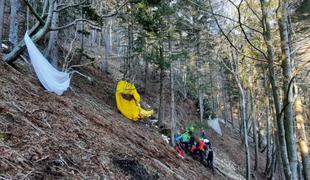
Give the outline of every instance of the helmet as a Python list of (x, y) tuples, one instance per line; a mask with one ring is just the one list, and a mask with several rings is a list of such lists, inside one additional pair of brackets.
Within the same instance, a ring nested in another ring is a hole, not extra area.
[(206, 143), (207, 143), (211, 142), (207, 139), (204, 139), (205, 144)]

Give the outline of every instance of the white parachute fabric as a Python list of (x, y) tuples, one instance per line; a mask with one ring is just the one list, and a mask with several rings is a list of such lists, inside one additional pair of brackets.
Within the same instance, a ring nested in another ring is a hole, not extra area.
[(210, 127), (217, 133), (220, 135), (222, 135), (220, 124), (218, 119), (216, 118), (214, 119), (210, 119), (207, 121), (209, 126)]
[(58, 95), (62, 95), (64, 91), (66, 91), (70, 85), (70, 74), (66, 72), (62, 72), (55, 69), (41, 53), (35, 45), (29, 36), (27, 32), (24, 37), (25, 44), (26, 44), (31, 61), (31, 63), (34, 69), (39, 80), (44, 87), (47, 91), (55, 93)]

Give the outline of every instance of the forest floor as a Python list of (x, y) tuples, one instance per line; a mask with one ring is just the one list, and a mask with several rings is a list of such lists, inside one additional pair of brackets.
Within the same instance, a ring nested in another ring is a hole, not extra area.
[[(0, 64), (0, 179), (7, 179), (244, 179), (244, 152), (238, 132), (222, 125), (223, 136), (221, 137), (211, 130), (207, 130), (207, 135), (214, 145), (216, 170), (213, 176), (211, 171), (198, 162), (187, 156), (183, 159), (178, 157), (173, 147), (163, 141), (161, 135), (155, 127), (140, 122), (136, 123), (126, 119), (117, 111), (114, 100), (114, 94), (116, 86), (116, 81), (112, 75), (105, 75), (98, 70), (91, 67), (80, 69), (84, 72), (90, 72), (86, 75), (93, 77), (91, 81), (79, 76), (74, 76), (71, 85), (72, 89), (59, 96), (46, 92), (39, 83), (29, 64), (21, 60), (16, 63), (17, 69), (5, 64)], [(188, 111), (186, 118), (197, 117), (196, 107), (189, 101), (177, 107), (179, 111)], [(156, 95), (148, 94), (145, 98), (151, 106), (155, 100)], [(259, 168), (259, 172), (263, 172), (265, 161), (261, 154), (261, 162)], [(257, 179), (263, 179), (263, 174), (259, 173)]]

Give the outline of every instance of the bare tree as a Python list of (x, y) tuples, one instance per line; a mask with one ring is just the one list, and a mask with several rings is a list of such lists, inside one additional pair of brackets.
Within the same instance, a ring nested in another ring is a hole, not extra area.
[(265, 0), (260, 0), (261, 4), (262, 16), (262, 21), (264, 29), (264, 38), (267, 48), (267, 54), (266, 59), (268, 60), (268, 64), (270, 83), (271, 83), (273, 96), (277, 122), (278, 138), (279, 142), (282, 161), (283, 166), (286, 179), (291, 179), (291, 171), (289, 165), (287, 150), (287, 146), (285, 137), (285, 133), (283, 121), (283, 117), (281, 113), (281, 107), (277, 81), (275, 68), (274, 61), (274, 50), (272, 42), (272, 37), (270, 21), (268, 18), (269, 13), (268, 10), (267, 6), (268, 2)]
[(281, 41), (282, 61), (282, 70), (284, 79), (283, 80), (283, 92), (285, 92), (284, 100), (283, 105), (284, 103), (284, 120), (285, 136), (287, 144), (287, 151), (290, 165), (291, 173), (291, 179), (298, 179), (297, 166), (297, 154), (296, 137), (294, 131), (294, 120), (293, 101), (294, 103), (293, 96), (292, 87), (290, 82), (292, 79), (292, 66), (290, 52), (290, 47), (288, 27), (288, 14), (287, 12), (288, 8), (288, 4), (287, 0), (281, 0), (280, 3), (281, 8), (281, 13), (278, 24), (279, 24), (279, 29)]

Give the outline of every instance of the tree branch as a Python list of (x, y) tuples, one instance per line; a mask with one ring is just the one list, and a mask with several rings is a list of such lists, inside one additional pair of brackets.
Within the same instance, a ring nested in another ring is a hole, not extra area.
[(100, 16), (102, 17), (100, 18), (105, 18), (114, 16), (118, 14), (119, 10), (121, 10), (129, 1), (130, 0), (126, 0), (122, 5), (115, 10), (116, 11), (110, 14)]
[(43, 19), (41, 17), (33, 8), (28, 1), (29, 0), (23, 0), (28, 7), (29, 9), (38, 20), (43, 26), (45, 23)]
[(307, 61), (296, 67), (293, 73), (293, 76), (297, 76), (305, 67), (307, 64), (310, 64), (310, 60)]
[[(78, 6), (83, 5), (87, 2), (87, 0), (83, 0), (85, 1), (78, 3), (65, 6), (63, 5), (65, 4), (58, 5), (57, 9), (52, 12), (59, 12), (69, 8)], [(60, 7), (63, 6), (65, 7)]]
[[(31, 38), (34, 43), (41, 39), (48, 31), (48, 29), (50, 26), (51, 21), (53, 12), (52, 14), (54, 0), (48, 0), (49, 2), (48, 14), (46, 22), (42, 28), (31, 37)], [(20, 55), (26, 47), (24, 40), (21, 40), (18, 45), (14, 47), (14, 48), (10, 53), (5, 55), (4, 57), (4, 61), (7, 62), (12, 62), (16, 60)], [(39, 25), (32, 28), (32, 34), (36, 30)], [(36, 25), (39, 24), (38, 22)]]
[[(242, 25), (241, 20), (241, 13), (240, 11), (241, 5), (243, 2), (243, 0), (241, 0), (239, 5), (237, 6), (236, 6), (238, 14), (238, 22), (240, 26), (241, 30), (244, 35), (246, 40), (250, 46), (260, 53), (267, 59), (268, 59), (266, 54), (261, 50), (252, 44), (252, 43), (249, 39)], [(230, 0), (227, 1), (231, 2), (232, 4), (234, 3)]]
[[(287, 100), (289, 95), (290, 89), (292, 88), (290, 88), (296, 76), (293, 76), (290, 81), (288, 87), (286, 94), (285, 100), (286, 99)], [(284, 111), (286, 108), (286, 107), (291, 103), (287, 102), (282, 109), (279, 115), (281, 116)]]
[[(200, 11), (213, 15), (221, 17), (236, 23), (237, 23), (239, 22), (229, 17), (219, 14), (215, 13), (212, 9), (211, 12), (207, 10), (203, 9), (202, 10), (202, 6), (190, 0), (190, 2), (200, 8)], [(264, 33), (260, 31), (249, 26), (245, 24), (241, 24), (245, 27), (251, 30), (260, 34), (262, 34)], [(212, 6), (211, 3), (210, 6)]]
[(250, 5), (247, 0), (245, 0), (245, 1), (247, 5), (251, 11), (261, 23), (262, 20), (258, 15), (253, 9)]
[(217, 19), (214, 15), (213, 12), (213, 8), (211, 3), (210, 0), (209, 1), (211, 12), (219, 29), (225, 38), (229, 43), (236, 51), (237, 52), (248, 58), (260, 61), (267, 62), (261, 59), (256, 58), (249, 56), (246, 55), (239, 51), (239, 48), (235, 47), (235, 46), (230, 39), (225, 33), (224, 31), (219, 24), (218, 20)]
[(81, 22), (86, 22), (93, 26), (98, 26), (98, 25), (91, 21), (90, 20), (81, 18), (82, 19), (77, 19), (70, 23), (66, 25), (59, 27), (54, 28), (50, 28), (50, 31), (57, 31), (65, 29), (77, 24), (78, 22), (83, 21)]

